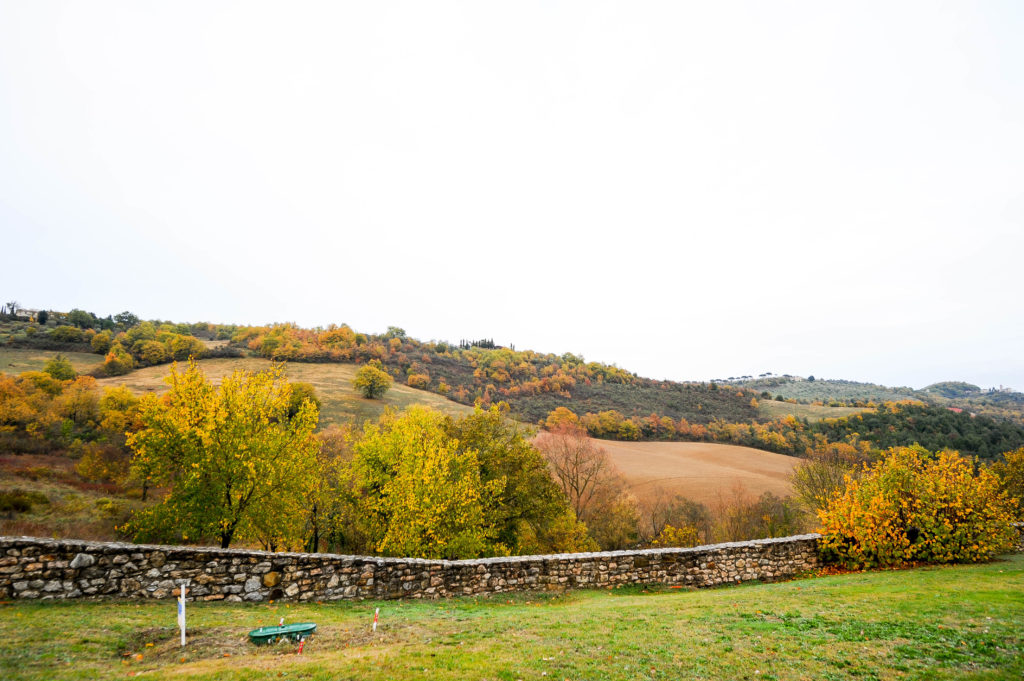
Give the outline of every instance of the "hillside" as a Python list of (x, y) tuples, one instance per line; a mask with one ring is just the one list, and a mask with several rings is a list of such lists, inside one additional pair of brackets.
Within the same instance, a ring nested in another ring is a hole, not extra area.
[[(960, 381), (947, 381), (935, 383), (918, 390), (908, 387), (890, 387), (878, 384), (841, 380), (817, 379), (786, 375), (751, 378), (746, 377), (727, 379), (725, 383), (742, 389), (760, 391), (765, 400), (761, 401), (763, 413), (778, 414), (787, 407), (766, 407), (768, 400), (794, 400), (809, 406), (855, 406), (866, 407), (884, 402), (915, 401), (930, 405), (962, 409), (972, 413), (1024, 425), (1024, 393), (1002, 388), (983, 389), (978, 386)], [(802, 417), (795, 406), (790, 413)]]
[[(796, 426), (784, 421), (792, 415), (812, 426), (873, 410), (885, 402), (912, 400), (940, 409), (951, 408), (1019, 426), (1024, 425), (1024, 395), (1008, 391), (985, 391), (967, 383), (948, 381), (918, 391), (850, 381), (778, 376), (729, 378), (732, 384), (660, 381), (640, 377), (614, 365), (591, 362), (569, 352), (558, 355), (498, 346), (491, 339), (458, 342), (420, 341), (394, 326), (382, 334), (364, 334), (343, 325), (309, 329), (290, 324), (247, 326), (140, 321), (128, 312), (103, 319), (81, 310), (55, 314), (44, 324), (8, 319), (0, 323), (8, 372), (41, 367), (47, 356), (60, 352), (70, 357), (77, 369), (101, 378), (102, 385), (126, 384), (137, 392), (161, 388), (168, 361), (198, 355), (214, 376), (233, 367), (263, 367), (270, 361), (286, 362), (291, 379), (313, 383), (324, 402), (323, 425), (370, 418), (380, 413), (382, 403), (362, 400), (349, 387), (356, 366), (379, 360), (396, 382), (383, 404), (399, 408), (418, 402), (456, 414), (477, 405), (508, 404), (513, 418), (531, 424), (543, 422), (557, 409), (572, 411), (559, 417), (578, 418), (593, 437), (628, 441), (645, 440), (706, 441), (752, 446), (780, 453), (802, 455), (823, 443), (791, 433)], [(940, 435), (911, 422), (894, 427), (902, 435), (897, 444), (936, 440)], [(956, 443), (988, 458), (998, 454), (991, 449), (1015, 438), (998, 436), (992, 442), (961, 439)], [(843, 441), (859, 438), (852, 431), (844, 434)]]
[(834, 400), (842, 402), (869, 401), (895, 401), (909, 399), (920, 399), (918, 392), (909, 387), (889, 387), (884, 385), (844, 380), (809, 379), (789, 375), (746, 379), (727, 379), (721, 382), (726, 384), (757, 391), (769, 393), (773, 397), (791, 399), (828, 402)]
[(710, 508), (729, 500), (738, 491), (753, 499), (768, 491), (780, 497), (790, 496), (792, 489), (789, 477), (800, 459), (746, 447), (710, 443), (597, 441), (608, 453), (615, 465), (626, 479), (632, 492), (641, 500), (660, 489), (706, 505)]
[(946, 381), (933, 384), (922, 388), (920, 392), (927, 394), (949, 399), (966, 398), (976, 397), (981, 395), (982, 389), (978, 386), (969, 383), (958, 381)]
[(830, 406), (787, 402), (764, 399), (759, 401), (758, 412), (762, 418), (771, 419), (776, 419), (791, 415), (812, 423), (825, 419), (840, 418), (845, 417), (868, 410), (870, 408), (864, 407)]
[(489, 339), (459, 342), (419, 341), (395, 326), (383, 334), (359, 333), (345, 325), (308, 329), (291, 324), (248, 326), (142, 321), (128, 312), (105, 318), (78, 309), (67, 313), (52, 312), (44, 325), (22, 318), (0, 321), (0, 347), (31, 352), (96, 353), (98, 361), (86, 370), (98, 377), (122, 375), (194, 356), (202, 359), (255, 357), (298, 364), (353, 365), (380, 360), (398, 383), (428, 391), (463, 405), (508, 403), (515, 418), (532, 424), (544, 419), (555, 407), (568, 407), (582, 416), (587, 413), (615, 412), (622, 419), (639, 421), (652, 415), (695, 423), (708, 423), (715, 419), (744, 420), (759, 418), (751, 402), (756, 393), (744, 389), (722, 390), (708, 383), (659, 381), (639, 377), (619, 367), (586, 360), (572, 353), (552, 354), (499, 346)]
[(28, 371), (41, 371), (49, 360), (56, 355), (60, 354), (67, 358), (78, 373), (88, 373), (96, 369), (102, 364), (103, 357), (94, 353), (80, 352), (60, 352), (53, 350), (8, 348), (0, 347), (0, 373), (17, 374)]
[(812, 425), (813, 429), (833, 442), (862, 440), (881, 450), (892, 447), (918, 444), (933, 451), (952, 449), (987, 460), (995, 460), (1001, 454), (1024, 446), (1024, 428), (1011, 422), (952, 410), (944, 407), (909, 404), (897, 405), (882, 405), (876, 410), (859, 413), (848, 418), (823, 421)]
[[(375, 419), (388, 408), (402, 410), (415, 404), (421, 404), (449, 414), (456, 415), (472, 412), (472, 407), (456, 403), (436, 394), (396, 384), (379, 400), (366, 400), (353, 389), (352, 380), (357, 369), (356, 365), (286, 363), (285, 374), (289, 381), (306, 382), (313, 385), (321, 402), (321, 428), (334, 424), (339, 425), (351, 422), (360, 423), (367, 419)], [(169, 366), (161, 365), (137, 370), (127, 375), (100, 379), (98, 383), (102, 386), (125, 386), (137, 394), (149, 392), (162, 392), (168, 388), (163, 378), (169, 375)], [(216, 381), (238, 369), (255, 372), (265, 370), (274, 363), (269, 360), (258, 358), (246, 358), (234, 359), (221, 358), (197, 361), (200, 367), (210, 379)]]

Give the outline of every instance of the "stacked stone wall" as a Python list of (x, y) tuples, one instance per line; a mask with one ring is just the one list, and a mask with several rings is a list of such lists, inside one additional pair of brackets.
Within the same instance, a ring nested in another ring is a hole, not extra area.
[[(692, 547), (534, 556), (520, 556), (454, 561), (255, 551), (247, 550), (40, 539), (29, 537), (0, 537), (0, 599), (124, 598), (170, 598), (181, 580), (190, 579), (189, 598), (204, 601), (232, 601), (433, 598), (538, 590), (559, 590), (633, 584), (659, 584), (692, 587), (708, 587), (754, 580), (775, 581), (810, 571), (821, 565), (818, 548), (819, 534)], [(1018, 549), (1024, 551), (1024, 524), (1017, 525), (1021, 534)]]
[(16, 599), (115, 598), (170, 598), (182, 579), (190, 580), (190, 598), (205, 601), (233, 601), (431, 598), (537, 590), (559, 590), (627, 584), (660, 584), (703, 587), (754, 580), (774, 581), (812, 570), (819, 565), (816, 534), (696, 547), (537, 556), (522, 556), (453, 561), (273, 552), (197, 547), (144, 545), (0, 536), (0, 597)]

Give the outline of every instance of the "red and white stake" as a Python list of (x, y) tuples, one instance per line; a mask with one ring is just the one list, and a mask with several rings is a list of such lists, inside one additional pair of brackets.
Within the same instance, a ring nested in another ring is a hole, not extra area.
[(375, 609), (375, 613), (372, 625), (372, 632), (376, 632), (378, 624), (379, 612), (379, 607)]

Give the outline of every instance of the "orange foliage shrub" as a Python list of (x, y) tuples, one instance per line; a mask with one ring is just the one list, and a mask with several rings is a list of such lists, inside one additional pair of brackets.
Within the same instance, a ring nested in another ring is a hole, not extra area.
[(429, 374), (421, 373), (413, 373), (408, 376), (407, 381), (408, 386), (414, 388), (424, 390), (429, 389), (430, 379)]
[(975, 472), (971, 463), (956, 452), (943, 451), (935, 454), (916, 446), (888, 450), (884, 459), (866, 469), (861, 480), (848, 480), (844, 494), (836, 497), (818, 514), (823, 526), (821, 546), (824, 556), (850, 568), (895, 565), (912, 562), (946, 563), (983, 561), (1011, 548), (1015, 536), (1008, 499), (995, 475), (985, 469)]

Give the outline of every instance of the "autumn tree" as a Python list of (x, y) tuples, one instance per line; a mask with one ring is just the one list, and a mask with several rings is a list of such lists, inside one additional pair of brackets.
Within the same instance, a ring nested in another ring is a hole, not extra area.
[(823, 537), (820, 543), (824, 556), (850, 567), (886, 566), (918, 561), (938, 563), (982, 561), (1009, 549), (1016, 538), (1010, 499), (1000, 487), (1000, 480), (986, 468), (978, 469), (956, 452), (945, 451), (933, 453), (919, 446), (889, 449), (882, 460), (865, 470), (860, 480), (850, 480), (841, 495), (834, 497), (819, 514)]
[(493, 507), (505, 485), (504, 477), (485, 481), (481, 477), (478, 450), (463, 448), (446, 433), (443, 414), (415, 406), (401, 416), (386, 413), (376, 424), (368, 423), (353, 447), (351, 499), (361, 531), (374, 551), (386, 555), (414, 556), (426, 558), (467, 558), (508, 553), (508, 548), (497, 540), (498, 527), (487, 517), (486, 509)]
[(92, 350), (96, 353), (105, 355), (110, 349), (112, 342), (112, 336), (108, 329), (94, 335), (90, 342)]
[(100, 441), (87, 443), (83, 448), (83, 454), (75, 466), (76, 471), (88, 480), (107, 482), (125, 482), (129, 474), (130, 452), (126, 447), (126, 438), (128, 434), (137, 430), (138, 424), (137, 420), (139, 400), (126, 387), (105, 388), (98, 402), (99, 433)]
[(154, 365), (164, 363), (170, 359), (168, 351), (165, 345), (155, 340), (149, 340), (147, 341), (140, 341), (137, 343), (138, 347), (137, 355), (144, 364), (149, 365)]
[(560, 485), (577, 517), (586, 520), (595, 498), (608, 484), (613, 472), (611, 463), (605, 450), (595, 444), (580, 427), (564, 423), (549, 432), (541, 433), (535, 443), (545, 457), (556, 480)]
[(623, 479), (617, 474), (609, 477), (604, 485), (599, 487), (592, 504), (588, 515), (584, 517), (590, 534), (602, 550), (620, 550), (636, 547), (639, 537), (639, 515), (637, 498), (628, 490)]
[(170, 340), (169, 347), (170, 353), (174, 360), (181, 361), (187, 360), (190, 358), (201, 358), (205, 351), (205, 345), (197, 338), (190, 336), (176, 335)]
[(636, 498), (630, 493), (624, 480), (612, 464), (605, 450), (594, 443), (580, 426), (564, 423), (552, 431), (539, 434), (535, 442), (547, 461), (555, 480), (561, 487), (578, 519), (586, 524), (591, 537), (595, 539), (602, 549), (610, 550), (630, 547), (638, 541), (639, 511)]
[(391, 376), (382, 369), (379, 362), (372, 362), (358, 369), (352, 384), (366, 399), (379, 399), (390, 389), (392, 382)]
[(293, 417), (301, 410), (303, 403), (308, 402), (312, 404), (318, 414), (322, 404), (313, 385), (307, 382), (290, 382), (291, 394), (288, 412), (289, 418)]
[(237, 370), (215, 387), (193, 360), (183, 372), (172, 366), (168, 393), (162, 397), (147, 396), (139, 407), (142, 429), (127, 439), (134, 453), (133, 468), (157, 485), (167, 485), (168, 493), (160, 503), (135, 515), (129, 528), (138, 539), (159, 539), (179, 534), (182, 540), (199, 540), (216, 537), (225, 549), (237, 537), (287, 543), (297, 542), (301, 535), (306, 494), (314, 476), (318, 443), (313, 433), (317, 420), (315, 407), (307, 401), (294, 416), (288, 418), (291, 390), (279, 366), (258, 374)]
[(49, 333), (50, 338), (58, 342), (79, 343), (83, 341), (85, 337), (80, 329), (74, 326), (60, 325)]
[(350, 532), (355, 525), (354, 510), (350, 495), (345, 495), (346, 487), (352, 481), (347, 474), (352, 460), (352, 430), (350, 426), (331, 425), (315, 434), (319, 442), (317, 473), (307, 491), (303, 551), (317, 553), (324, 542), (337, 547), (365, 547), (365, 543), (337, 541), (338, 537)]
[(421, 390), (425, 390), (429, 388), (430, 378), (426, 371), (421, 373), (410, 373), (407, 378), (407, 386)]
[(866, 459), (855, 447), (844, 443), (830, 443), (813, 451), (797, 465), (793, 472), (791, 480), (796, 497), (809, 509), (815, 512), (826, 508), (831, 499), (843, 491), (847, 479), (859, 477), (859, 472)]
[(96, 388), (96, 379), (90, 376), (80, 376), (70, 383), (54, 401), (59, 414), (79, 426), (91, 426), (98, 420), (99, 408), (99, 398)]
[(659, 545), (664, 546), (672, 545), (665, 542), (670, 537), (674, 537), (673, 541), (684, 535), (688, 536), (691, 529), (698, 540), (708, 543), (712, 540), (713, 520), (710, 511), (705, 505), (688, 499), (678, 494), (674, 494), (658, 486), (646, 493), (640, 505), (640, 538), (647, 542), (656, 543), (661, 536)]
[(75, 378), (77, 374), (69, 360), (61, 354), (57, 354), (47, 362), (43, 371), (58, 380), (71, 380)]
[(1002, 489), (1010, 500), (1011, 508), (1017, 520), (1024, 520), (1024, 447), (1003, 454), (1003, 460), (992, 465), (991, 470), (999, 480)]
[(579, 417), (571, 410), (563, 406), (560, 406), (550, 412), (545, 420), (543, 424), (548, 430), (554, 430), (561, 426), (566, 424), (576, 426), (580, 423)]
[(103, 372), (108, 376), (114, 376), (126, 374), (134, 368), (134, 361), (132, 357), (123, 347), (120, 343), (114, 343), (107, 354), (101, 367)]
[(504, 481), (500, 492), (491, 508), (486, 509), (487, 518), (496, 529), (496, 539), (517, 554), (582, 551), (597, 548), (587, 537), (586, 527), (581, 525), (570, 508), (565, 494), (553, 478), (543, 455), (527, 438), (523, 427), (507, 418), (507, 414), (496, 406), (486, 410), (478, 407), (472, 414), (456, 419), (448, 417), (445, 426), (448, 434), (462, 448), (476, 450), (482, 482)]

